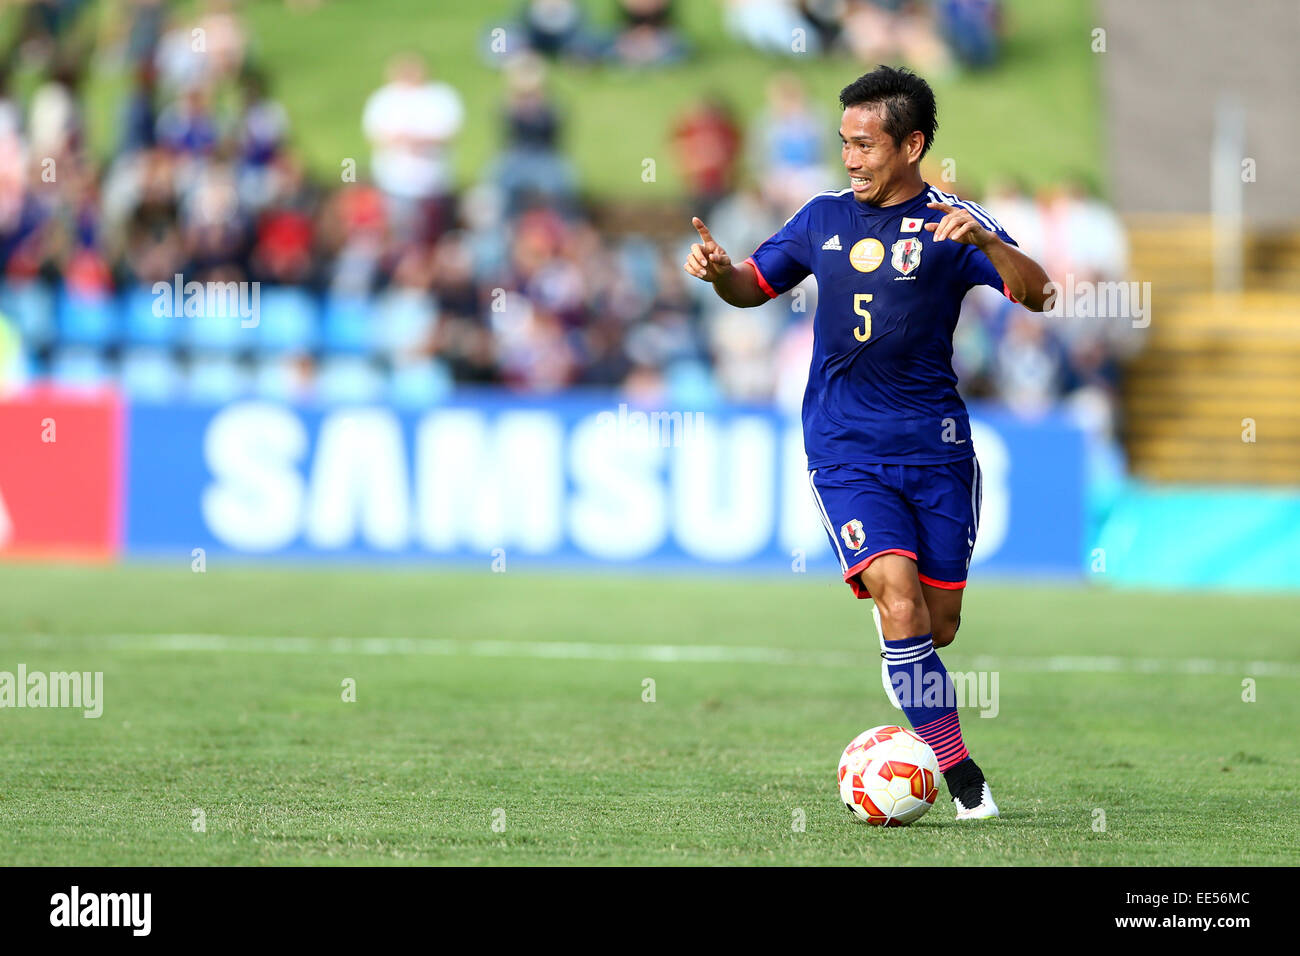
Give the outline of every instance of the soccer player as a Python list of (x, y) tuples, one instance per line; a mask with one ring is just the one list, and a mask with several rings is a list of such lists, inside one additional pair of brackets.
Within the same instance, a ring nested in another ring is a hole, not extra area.
[(953, 642), (959, 624), (963, 591), (978, 527), (982, 487), (967, 414), (951, 363), (953, 334), (963, 296), (976, 284), (990, 285), (1035, 312), (1047, 307), (1048, 276), (982, 207), (927, 185), (919, 170), (937, 130), (936, 103), (930, 86), (913, 72), (881, 66), (842, 89), (840, 139), (850, 187), (816, 194), (748, 259), (736, 266), (699, 218), (691, 220), (699, 234), (683, 269), (710, 284), (718, 296), (735, 307), (754, 307), (786, 292), (812, 273), (819, 284), (812, 357), (802, 413), (811, 492), (848, 584), (858, 598), (871, 597), (882, 657), (882, 679), (887, 693), (936, 754), (960, 820), (998, 816), (990, 788), (963, 743), (952, 684), (936, 650)]

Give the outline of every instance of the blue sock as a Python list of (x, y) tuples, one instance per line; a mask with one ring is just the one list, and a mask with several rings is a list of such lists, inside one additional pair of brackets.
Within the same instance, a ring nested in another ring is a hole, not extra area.
[(926, 634), (897, 641), (885, 640), (885, 658), (894, 690), (913, 729), (935, 752), (941, 772), (946, 773), (951, 767), (970, 757), (962, 739), (952, 682), (933, 645), (932, 634)]

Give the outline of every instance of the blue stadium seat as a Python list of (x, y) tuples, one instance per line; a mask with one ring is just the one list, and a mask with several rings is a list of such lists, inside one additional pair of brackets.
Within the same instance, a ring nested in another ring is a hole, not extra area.
[(214, 313), (197, 316), (186, 316), (179, 320), (186, 331), (185, 342), (193, 348), (205, 352), (230, 352), (251, 350), (257, 342), (257, 327), (252, 324), (245, 326), (244, 322), (252, 323), (256, 316), (242, 317), (238, 308), (245, 299), (251, 305), (251, 295), (235, 302), (226, 292), (215, 288), (214, 282), (205, 285), (205, 296), (210, 289), (213, 301), (209, 309), (206, 297), (203, 311)]
[(131, 398), (159, 402), (170, 401), (182, 392), (183, 376), (179, 365), (166, 350), (152, 347), (138, 347), (127, 350), (122, 356), (119, 372), (119, 380), (126, 395)]
[(259, 361), (256, 365), (254, 373), (254, 388), (257, 395), (264, 398), (284, 402), (295, 402), (309, 397), (310, 389), (297, 363), (293, 360), (276, 358)]
[(395, 289), (380, 296), (376, 304), (375, 321), (375, 343), (378, 350), (391, 356), (398, 356), (416, 349), (427, 343), (433, 332), (437, 318), (437, 303), (432, 295), (408, 289)]
[(23, 349), (19, 354), (18, 361), (16, 383), (20, 386), (48, 379), (49, 375), (48, 360), (39, 358), (34, 354)]
[(326, 301), (323, 325), (323, 349), (327, 354), (344, 355), (363, 355), (370, 353), (374, 337), (373, 320), (375, 304), (367, 297), (330, 295)]
[(25, 376), (22, 380), (27, 382), (48, 380), (51, 376), (49, 357), (48, 353), (39, 354), (23, 346), (22, 351), (22, 367), (25, 371)]
[(383, 398), (385, 384), (383, 376), (373, 363), (365, 359), (353, 357), (335, 357), (322, 360), (316, 379), (316, 391), (319, 399), (328, 403), (348, 403), (377, 401)]
[(270, 286), (265, 284), (259, 287), (259, 323), (257, 327), (257, 346), (260, 351), (273, 354), (312, 351), (319, 342), (318, 317), (318, 304), (312, 295), (301, 288), (289, 286)]
[(54, 310), (54, 296), (52, 290), (44, 283), (37, 281), (0, 284), (0, 311), (15, 322), (25, 345), (29, 348), (42, 348), (51, 344), (55, 337)]
[(111, 295), (88, 295), (70, 291), (65, 288), (58, 293), (56, 300), (58, 336), (61, 343), (68, 345), (85, 345), (105, 347), (116, 344), (118, 333), (118, 315), (117, 304)]
[(99, 350), (86, 346), (77, 345), (64, 347), (57, 350), (51, 359), (49, 372), (52, 380), (57, 384), (73, 388), (93, 388), (107, 385), (111, 378), (111, 372), (107, 361)]
[(120, 296), (125, 340), (128, 345), (139, 345), (168, 346), (177, 342), (184, 318), (173, 317), (169, 314), (155, 315), (155, 304), (159, 298), (149, 285), (139, 284), (128, 289)]
[[(188, 398), (201, 402), (224, 403), (244, 396), (252, 392), (252, 375), (233, 359), (225, 355), (205, 354), (194, 358), (185, 381)], [(238, 329), (238, 319), (233, 319), (234, 324)]]
[(442, 361), (424, 359), (420, 361), (401, 363), (394, 368), (389, 378), (388, 398), (394, 405), (404, 408), (422, 408), (436, 404), (446, 399), (452, 392), (454, 385), (453, 379), (446, 365)]
[(713, 373), (705, 363), (692, 359), (681, 359), (671, 363), (665, 370), (665, 383), (671, 404), (676, 407), (700, 409), (713, 406), (720, 400), (719, 390)]

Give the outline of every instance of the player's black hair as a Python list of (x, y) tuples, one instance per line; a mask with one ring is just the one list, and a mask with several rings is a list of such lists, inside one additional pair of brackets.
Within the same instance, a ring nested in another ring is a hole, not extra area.
[(881, 64), (877, 69), (860, 77), (840, 92), (840, 103), (845, 108), (857, 106), (881, 106), (883, 110), (883, 127), (898, 147), (912, 131), (921, 131), (925, 137), (921, 157), (930, 149), (937, 130), (937, 109), (933, 91), (924, 79), (907, 69), (896, 69)]

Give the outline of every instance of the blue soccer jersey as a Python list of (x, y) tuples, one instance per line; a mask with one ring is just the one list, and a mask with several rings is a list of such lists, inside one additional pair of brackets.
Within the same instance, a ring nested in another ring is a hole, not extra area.
[(967, 409), (957, 391), (957, 378), (952, 366), (952, 339), (963, 297), (974, 285), (985, 284), (1007, 293), (1006, 286), (987, 256), (974, 246), (950, 240), (936, 243), (923, 224), (942, 220), (944, 212), (925, 208), (932, 201), (969, 210), (978, 222), (1010, 244), (1015, 242), (984, 209), (926, 185), (918, 196), (897, 206), (879, 207), (857, 201), (850, 189), (822, 193), (812, 198), (747, 260), (756, 270), (761, 287), (772, 298), (792, 288), (811, 273), (818, 282), (818, 306), (814, 321), (814, 345), (802, 416), (809, 468), (842, 464), (938, 464), (968, 459), (973, 455)]

